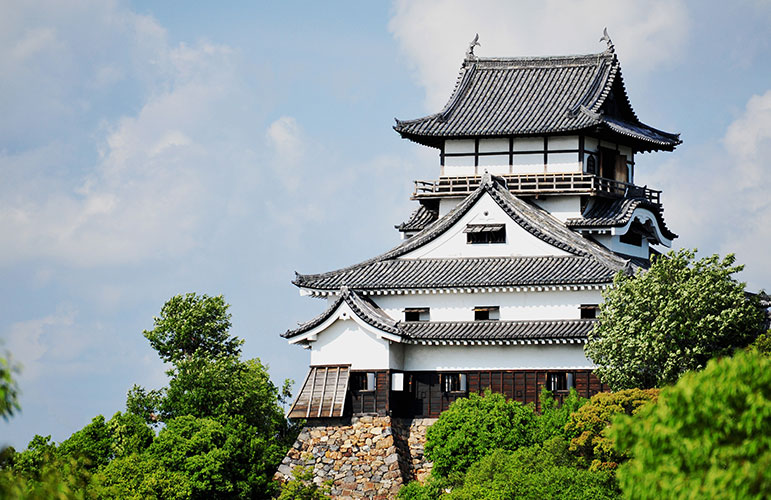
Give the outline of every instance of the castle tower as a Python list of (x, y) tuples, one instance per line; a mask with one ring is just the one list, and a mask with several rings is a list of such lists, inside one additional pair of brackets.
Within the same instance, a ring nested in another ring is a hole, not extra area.
[(558, 57), (478, 58), (470, 46), (448, 104), (437, 114), (398, 122), (394, 128), (402, 137), (439, 152), (439, 179), (416, 181), (412, 198), (419, 204), (408, 220), (396, 226), (403, 240), (397, 247), (363, 262), (321, 274), (298, 274), (293, 282), (303, 295), (326, 299), (329, 307), (320, 315), (282, 335), (290, 342), (310, 350), (310, 369), (288, 416), (309, 421), (363, 417), (435, 418), (456, 399), (488, 388), (520, 402), (536, 404), (543, 387), (562, 397), (573, 387), (585, 398), (606, 389), (597, 378), (583, 348), (604, 289), (610, 285), (616, 273), (647, 267), (654, 245), (670, 246), (675, 236), (664, 223), (660, 192), (635, 183), (635, 154), (672, 150), (680, 143), (679, 136), (652, 128), (638, 119), (627, 96), (617, 56), (608, 36), (606, 50), (596, 54)]

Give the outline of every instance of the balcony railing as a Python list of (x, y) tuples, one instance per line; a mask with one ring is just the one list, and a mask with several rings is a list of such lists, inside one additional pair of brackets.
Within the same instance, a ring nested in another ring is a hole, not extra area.
[[(660, 204), (661, 191), (650, 189), (646, 186), (641, 187), (633, 184), (583, 173), (548, 173), (540, 174), (500, 175), (506, 180), (508, 188), (511, 193), (520, 195), (553, 194), (575, 194), (606, 195), (622, 197), (631, 196), (644, 197), (653, 203)], [(460, 177), (442, 177), (434, 181), (416, 180), (413, 199), (437, 198), (451, 196), (466, 196), (476, 189), (481, 181), (481, 176), (462, 176)]]

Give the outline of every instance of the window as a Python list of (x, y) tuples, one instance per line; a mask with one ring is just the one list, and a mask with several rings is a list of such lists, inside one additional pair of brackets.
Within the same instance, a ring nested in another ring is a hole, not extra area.
[(499, 320), (500, 316), (499, 307), (497, 306), (479, 306), (474, 308), (474, 317), (475, 321)]
[(397, 372), (391, 374), (391, 391), (404, 391), (404, 373)]
[(374, 391), (376, 388), (376, 380), (374, 372), (353, 372), (351, 375), (351, 390), (356, 391)]
[(562, 372), (563, 373), (549, 373), (547, 377), (547, 389), (553, 392), (562, 391), (567, 391), (574, 387), (574, 374)]
[(580, 319), (596, 319), (598, 310), (599, 309), (597, 304), (581, 304), (580, 307)]
[(468, 224), (464, 230), (467, 236), (467, 244), (505, 243), (506, 239), (505, 224)]
[(452, 392), (467, 392), (467, 381), (466, 374), (460, 373), (451, 373), (449, 374), (441, 374), (441, 379), (442, 391), (447, 393)]
[(425, 321), (429, 321), (430, 315), (429, 308), (404, 308), (404, 320), (408, 322)]

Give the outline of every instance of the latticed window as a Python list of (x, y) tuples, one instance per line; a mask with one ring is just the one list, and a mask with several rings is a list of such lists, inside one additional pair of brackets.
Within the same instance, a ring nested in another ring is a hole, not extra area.
[(468, 224), (464, 230), (467, 236), (467, 244), (506, 243), (506, 237), (505, 224)]
[(448, 374), (441, 374), (441, 383), (443, 392), (465, 392), (467, 389), (467, 381), (466, 374), (460, 373), (450, 373)]
[(563, 391), (567, 391), (574, 387), (574, 374), (572, 373), (560, 372), (562, 373), (549, 373), (547, 377), (547, 389), (552, 392)]

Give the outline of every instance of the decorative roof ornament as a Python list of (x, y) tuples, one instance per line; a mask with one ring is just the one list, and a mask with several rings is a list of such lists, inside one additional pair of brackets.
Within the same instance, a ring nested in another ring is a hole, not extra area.
[(474, 50), (475, 46), (481, 46), (481, 45), (478, 41), (479, 37), (478, 33), (477, 33), (472, 41), (470, 42), (469, 47), (466, 53), (466, 59), (468, 60), (472, 60), (477, 59), (477, 57), (474, 53)]
[(600, 39), (599, 41), (604, 41), (606, 42), (608, 47), (608, 51), (614, 51), (614, 45), (608, 33), (607, 27), (605, 27), (603, 31), (603, 35)]

